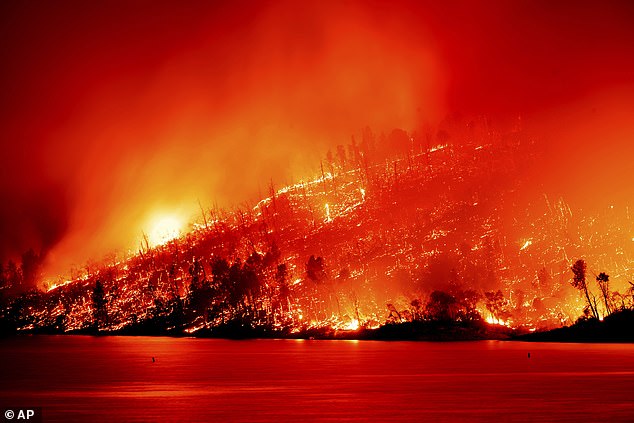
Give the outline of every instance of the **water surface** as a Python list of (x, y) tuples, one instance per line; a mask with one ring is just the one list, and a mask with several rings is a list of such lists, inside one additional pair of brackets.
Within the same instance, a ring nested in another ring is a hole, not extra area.
[(528, 343), (491, 341), (448, 343), (407, 342), (258, 340), (239, 341), (177, 338), (56, 336), (34, 336), (0, 340), (0, 405), (5, 408), (42, 406), (45, 421), (331, 421), (493, 421), (634, 421), (634, 345)]

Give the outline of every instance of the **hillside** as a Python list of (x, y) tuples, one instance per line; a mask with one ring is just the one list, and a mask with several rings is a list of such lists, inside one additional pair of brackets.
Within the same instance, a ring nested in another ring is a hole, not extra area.
[[(186, 235), (154, 247), (145, 245), (137, 254), (92, 266), (43, 292), (31, 292), (15, 297), (4, 296), (1, 319), (6, 331), (93, 333), (228, 335), (233, 334), (294, 336), (298, 334), (369, 331), (395, 322), (486, 322), (527, 331), (573, 323), (583, 311), (584, 301), (570, 285), (569, 258), (583, 255), (600, 267), (607, 263), (626, 270), (631, 263), (628, 255), (606, 258), (606, 252), (623, 245), (616, 218), (600, 233), (588, 222), (596, 222), (597, 217), (576, 218), (563, 199), (552, 201), (545, 195), (526, 199), (532, 163), (539, 159), (530, 137), (520, 131), (496, 133), (480, 122), (420, 135), (398, 131), (377, 138), (367, 129), (358, 145), (354, 142), (327, 155), (316, 178), (280, 188), (271, 185), (269, 195), (253, 206), (230, 210), (208, 210)], [(589, 234), (595, 234), (592, 243), (586, 243)]]

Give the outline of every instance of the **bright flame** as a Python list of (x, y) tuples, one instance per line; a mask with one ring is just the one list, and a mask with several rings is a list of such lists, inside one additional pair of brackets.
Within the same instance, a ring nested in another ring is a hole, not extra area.
[(165, 244), (174, 239), (179, 237), (181, 234), (183, 226), (183, 222), (173, 215), (158, 215), (149, 223), (149, 231), (147, 235), (147, 242), (153, 247)]
[(354, 331), (358, 330), (360, 326), (359, 322), (357, 319), (353, 319), (352, 321), (347, 324), (343, 327), (343, 330), (347, 330)]
[(510, 325), (508, 321), (503, 321), (505, 320), (498, 319), (492, 316), (488, 316), (485, 320), (487, 323), (510, 327)]

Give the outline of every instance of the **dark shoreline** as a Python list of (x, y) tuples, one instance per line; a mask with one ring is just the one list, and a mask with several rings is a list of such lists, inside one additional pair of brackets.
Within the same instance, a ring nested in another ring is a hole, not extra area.
[(436, 322), (425, 321), (419, 322), (390, 323), (377, 328), (360, 328), (356, 330), (338, 330), (326, 327), (318, 328), (309, 328), (295, 332), (288, 330), (271, 330), (263, 328), (237, 324), (228, 324), (211, 329), (204, 329), (189, 333), (179, 329), (138, 328), (130, 327), (115, 331), (102, 330), (98, 331), (93, 328), (64, 332), (51, 328), (41, 328), (33, 330), (10, 333), (4, 333), (2, 337), (29, 335), (74, 335), (97, 336), (117, 336), (178, 337), (243, 340), (254, 339), (294, 339), (317, 340), (358, 340), (411, 341), (436, 341), (440, 342), (463, 341), (492, 340), (510, 340), (515, 335), (516, 331), (512, 329), (479, 321), (475, 322)]
[(607, 316), (604, 320), (592, 319), (581, 319), (573, 325), (546, 331), (530, 332), (487, 323), (482, 321), (455, 322), (451, 321), (421, 321), (398, 323), (389, 323), (377, 328), (360, 328), (356, 330), (338, 330), (326, 327), (318, 328), (306, 328), (294, 332), (289, 329), (275, 330), (233, 322), (210, 329), (203, 329), (188, 333), (182, 328), (168, 329), (144, 326), (128, 327), (117, 331), (99, 330), (91, 328), (65, 332), (55, 328), (41, 328), (25, 331), (4, 331), (0, 333), (1, 338), (26, 335), (65, 335), (114, 336), (179, 337), (241, 340), (256, 339), (351, 340), (416, 341), (447, 342), (458, 341), (501, 340), (531, 342), (589, 343), (634, 343), (634, 310), (622, 310)]
[(596, 319), (582, 319), (573, 325), (555, 329), (549, 331), (518, 335), (513, 338), (517, 340), (533, 342), (559, 342), (582, 343), (634, 343), (634, 310), (625, 309), (614, 313), (605, 317), (603, 321)]

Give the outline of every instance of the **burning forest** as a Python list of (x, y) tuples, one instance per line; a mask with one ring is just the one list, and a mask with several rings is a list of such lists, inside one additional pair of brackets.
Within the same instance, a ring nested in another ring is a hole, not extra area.
[(282, 188), (269, 184), (267, 197), (253, 205), (228, 210), (204, 210), (186, 233), (167, 228), (162, 237), (146, 238), (138, 253), (108, 259), (74, 271), (70, 278), (50, 282), (45, 291), (17, 292), (25, 279), (34, 277), (26, 254), (21, 267), (12, 262), (2, 267), (2, 322), (4, 331), (59, 333), (154, 334), (230, 336), (241, 333), (263, 336), (335, 336), (414, 322), (488, 323), (522, 331), (532, 331), (570, 325), (583, 316), (601, 319), (613, 312), (633, 307), (632, 285), (629, 281), (634, 258), (633, 243), (620, 228), (632, 225), (628, 209), (610, 208), (597, 215), (578, 214), (561, 198), (525, 194), (532, 178), (530, 170), (541, 158), (533, 136), (516, 127), (504, 132), (493, 131), (485, 118), (467, 122), (457, 121), (440, 129), (411, 133), (399, 130), (377, 136), (367, 127), (360, 137), (327, 153), (316, 176)]

